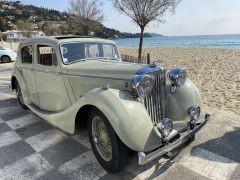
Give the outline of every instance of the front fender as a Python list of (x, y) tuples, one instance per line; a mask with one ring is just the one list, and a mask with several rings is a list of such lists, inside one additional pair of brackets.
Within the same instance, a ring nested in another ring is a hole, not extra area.
[(170, 84), (168, 81), (167, 86), (168, 90), (167, 93), (167, 97), (166, 112), (166, 116), (174, 121), (175, 128), (178, 129), (178, 127), (182, 127), (189, 119), (188, 112), (188, 108), (194, 105), (202, 107), (201, 106), (201, 97), (197, 87), (194, 84), (191, 80), (187, 79), (182, 87), (176, 89), (176, 92), (172, 93), (170, 91), (170, 87), (169, 89)]
[(95, 106), (101, 111), (102, 111), (109, 121), (118, 136), (126, 146), (136, 151), (149, 151), (154, 149), (160, 146), (161, 142), (159, 138), (154, 131), (152, 122), (143, 104), (129, 94), (129, 92), (112, 89), (105, 90), (101, 89), (95, 89), (85, 95), (84, 98), (86, 100), (86, 104), (90, 104)]

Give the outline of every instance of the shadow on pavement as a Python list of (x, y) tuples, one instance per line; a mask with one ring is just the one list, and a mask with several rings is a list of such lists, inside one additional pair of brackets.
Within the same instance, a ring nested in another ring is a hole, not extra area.
[[(193, 141), (195, 139), (193, 138), (191, 139), (173, 151), (176, 152), (174, 153), (176, 154), (170, 157), (166, 155), (164, 155), (151, 162), (148, 163), (148, 164), (141, 166), (142, 165), (138, 165), (137, 159), (136, 157), (133, 161), (133, 158), (131, 164), (136, 164), (132, 168), (133, 171), (135, 168), (135, 173), (132, 174), (136, 174), (137, 179), (139, 174), (144, 174), (148, 177), (145, 179), (151, 179), (158, 178), (163, 174), (170, 168), (174, 165), (175, 161), (176, 163), (180, 157), (180, 155), (181, 151), (188, 147)], [(163, 161), (160, 160), (162, 159)]]
[(14, 106), (18, 106), (18, 102), (16, 98), (11, 98), (4, 100), (0, 100), (0, 108), (2, 108)]
[[(199, 148), (204, 149), (220, 156), (230, 159), (236, 162), (240, 163), (240, 127), (234, 127), (234, 130), (229, 132), (226, 132), (223, 136), (207, 141), (192, 148), (191, 155), (194, 156), (198, 155), (199, 154), (195, 154), (194, 151), (195, 148)], [(210, 158), (207, 160), (220, 162), (224, 159), (219, 158), (219, 159)], [(229, 162), (225, 161), (222, 163), (231, 163)], [(204, 156), (203, 157), (201, 156), (200, 158), (203, 158)]]

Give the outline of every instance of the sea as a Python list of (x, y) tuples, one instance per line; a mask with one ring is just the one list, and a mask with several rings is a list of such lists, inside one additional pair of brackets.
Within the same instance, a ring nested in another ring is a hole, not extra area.
[[(240, 34), (236, 34), (232, 35), (209, 35), (189, 36), (164, 36), (148, 37), (144, 38), (143, 46), (146, 47), (183, 47), (204, 48), (214, 48), (235, 49), (240, 49)], [(116, 44), (119, 46), (123, 46), (138, 47), (139, 43), (139, 38), (127, 38), (125, 39), (119, 39), (115, 40)]]

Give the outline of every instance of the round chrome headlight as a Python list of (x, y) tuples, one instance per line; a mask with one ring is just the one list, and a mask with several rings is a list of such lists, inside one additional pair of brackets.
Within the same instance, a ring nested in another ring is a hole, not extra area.
[(201, 111), (199, 106), (193, 106), (188, 109), (188, 113), (190, 117), (190, 120), (193, 121), (197, 121), (199, 119)]
[(173, 127), (173, 123), (170, 119), (166, 118), (162, 119), (160, 122), (160, 127), (159, 125), (161, 133), (165, 136), (163, 137), (167, 137), (172, 131)]
[(187, 76), (187, 72), (185, 68), (183, 68), (179, 67), (175, 69), (170, 71), (168, 74), (169, 79), (171, 83), (175, 86), (179, 86), (177, 87), (183, 86), (186, 80)]
[(151, 95), (152, 90), (154, 85), (154, 81), (155, 81), (154, 77), (153, 77), (149, 75), (144, 75), (135, 85), (135, 87), (139, 96), (143, 98), (144, 98)]

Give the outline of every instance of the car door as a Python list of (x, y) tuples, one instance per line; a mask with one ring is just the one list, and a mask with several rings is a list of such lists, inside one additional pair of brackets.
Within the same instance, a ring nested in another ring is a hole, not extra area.
[(60, 61), (57, 60), (56, 49), (53, 45), (47, 44), (36, 44), (36, 55), (37, 59), (35, 67), (35, 77), (38, 93), (40, 105), (40, 108), (47, 111), (60, 111), (65, 109), (70, 106), (70, 102), (61, 72)]
[(21, 69), (20, 70), (22, 73), (23, 78), (26, 86), (29, 98), (29, 99), (33, 105), (39, 106), (39, 101), (38, 96), (35, 79), (34, 64), (34, 58), (33, 54), (34, 54), (33, 44), (27, 44), (29, 45), (25, 45), (21, 48), (20, 49)]

